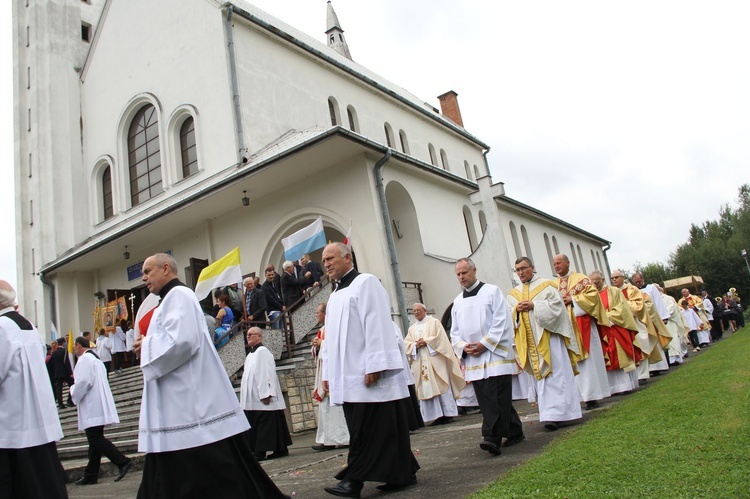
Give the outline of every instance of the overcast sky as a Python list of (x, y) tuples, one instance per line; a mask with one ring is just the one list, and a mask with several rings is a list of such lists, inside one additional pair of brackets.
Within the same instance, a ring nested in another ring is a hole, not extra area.
[[(665, 262), (678, 244), (686, 241), (690, 224), (716, 218), (721, 205), (735, 202), (738, 186), (750, 182), (750, 67), (748, 63), (750, 3), (742, 1), (640, 1), (622, 2), (467, 0), (382, 0), (376, 3), (353, 0), (333, 1), (354, 60), (439, 108), (437, 96), (451, 89), (457, 92), (466, 129), (492, 147), (489, 158), (493, 180), (505, 182), (506, 194), (613, 242), (609, 257), (612, 268), (630, 268), (634, 262)], [(13, 211), (12, 63), (10, 2), (0, 2), (0, 79), (0, 202), (6, 215)], [(264, 0), (251, 3), (324, 42), (327, 3), (323, 0)], [(14, 246), (8, 237), (0, 249), (0, 275), (15, 283)]]

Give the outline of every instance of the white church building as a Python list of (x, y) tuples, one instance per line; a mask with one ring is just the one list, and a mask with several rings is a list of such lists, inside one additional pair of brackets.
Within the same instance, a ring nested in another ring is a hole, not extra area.
[(598, 268), (608, 276), (608, 241), (506, 196), (502, 182), (492, 180), (486, 158), (490, 146), (463, 127), (455, 91), (439, 96), (440, 111), (352, 60), (334, 8), (328, 3), (328, 26), (320, 42), (242, 0), (14, 0), (15, 171), (19, 306), (47, 337), (52, 323), (61, 331), (91, 330), (93, 308), (118, 294), (136, 295), (136, 305), (147, 293), (140, 279), (140, 263), (154, 252), (169, 251), (177, 259), (181, 280), (192, 285), (200, 268), (239, 246), (244, 274), (261, 274), (267, 262), (279, 267), (284, 258), (281, 239), (322, 216), (328, 240), (342, 241), (350, 226), (358, 270), (378, 276), (390, 294), (394, 319), (401, 324), (409, 306), (403, 289), (418, 285), (425, 305), (439, 317), (459, 291), (452, 264), (460, 257), (472, 256), (482, 279), (508, 291), (514, 284), (513, 263), (518, 256), (531, 256), (541, 277), (553, 278), (552, 255), (567, 253), (575, 270), (586, 273)]

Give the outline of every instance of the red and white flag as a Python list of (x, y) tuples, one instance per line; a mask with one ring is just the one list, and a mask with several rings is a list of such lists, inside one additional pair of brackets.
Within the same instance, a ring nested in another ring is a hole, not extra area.
[(343, 244), (344, 244), (351, 250), (352, 245), (351, 244), (351, 239), (352, 223), (350, 219), (350, 225), (347, 233), (344, 239)]

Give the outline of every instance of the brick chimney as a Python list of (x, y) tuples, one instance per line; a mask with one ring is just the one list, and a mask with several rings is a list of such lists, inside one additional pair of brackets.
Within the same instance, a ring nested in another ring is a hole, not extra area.
[(457, 98), (457, 93), (451, 90), (437, 97), (439, 98), (442, 114), (458, 125), (463, 127), (463, 123)]

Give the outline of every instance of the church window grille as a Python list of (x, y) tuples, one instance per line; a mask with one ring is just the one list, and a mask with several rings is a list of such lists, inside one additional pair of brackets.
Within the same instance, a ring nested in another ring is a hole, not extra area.
[(180, 138), (181, 154), (183, 178), (186, 178), (198, 172), (198, 166), (196, 144), (194, 120), (193, 117), (188, 117), (182, 125), (180, 131)]
[(449, 166), (449, 164), (447, 156), (444, 150), (442, 148), (440, 151), (440, 155), (443, 169), (447, 171), (450, 171)]
[(359, 127), (356, 110), (351, 106), (347, 106), (347, 114), (349, 125), (349, 129), (354, 132), (359, 132)]
[(328, 102), (329, 112), (332, 126), (336, 126), (340, 124), (339, 110), (337, 101), (333, 97), (329, 97)]
[(112, 185), (111, 168), (107, 165), (102, 175), (102, 199), (104, 220), (106, 220), (113, 216), (114, 212), (113, 207), (113, 198)]
[(153, 105), (146, 105), (138, 111), (131, 124), (128, 135), (128, 146), (130, 182), (131, 204), (135, 206), (163, 192), (160, 152), (158, 121), (156, 110)]

